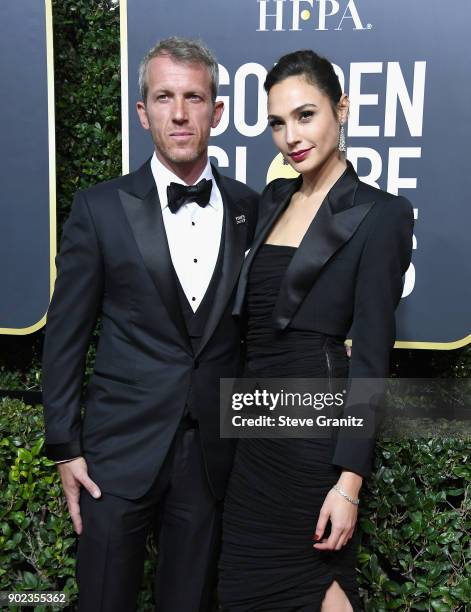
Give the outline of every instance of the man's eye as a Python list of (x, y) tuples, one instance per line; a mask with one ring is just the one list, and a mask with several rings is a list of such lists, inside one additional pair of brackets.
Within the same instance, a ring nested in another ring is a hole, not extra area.
[(159, 101), (166, 101), (168, 99), (168, 95), (164, 94), (161, 94), (156, 97), (156, 99)]

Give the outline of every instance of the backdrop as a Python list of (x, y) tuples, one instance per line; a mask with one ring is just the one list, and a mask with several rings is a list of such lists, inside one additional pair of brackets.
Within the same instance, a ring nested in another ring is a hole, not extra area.
[(215, 52), (221, 68), (220, 97), (227, 105), (222, 122), (213, 132), (210, 153), (223, 172), (261, 190), (268, 180), (287, 172), (276, 154), (266, 122), (266, 97), (262, 87), (266, 72), (282, 53), (309, 47), (328, 57), (335, 65), (342, 84), (351, 101), (348, 129), (348, 157), (357, 169), (362, 180), (411, 199), (416, 215), (413, 262), (407, 273), (403, 296), (398, 311), (398, 347), (454, 349), (471, 341), (470, 305), (471, 301), (471, 251), (468, 238), (471, 216), (466, 187), (469, 162), (467, 148), (471, 138), (470, 104), (471, 88), (468, 59), (471, 55), (471, 41), (467, 31), (471, 11), (466, 0), (455, 0), (451, 8), (439, 0), (396, 0), (392, 2), (373, 0), (205, 0), (203, 4), (188, 0), (121, 0), (122, 99), (123, 119), (123, 172), (137, 168), (152, 152), (152, 141), (136, 120), (135, 103), (138, 98), (137, 69), (141, 57), (159, 38), (176, 35), (203, 39)]
[(54, 130), (54, 114), (51, 0), (34, 1), (2, 0), (0, 4), (0, 73), (2, 85), (0, 100), (0, 134), (1, 152), (0, 175), (0, 333), (25, 334), (38, 330), (44, 324), (54, 278), (54, 258), (56, 246)]

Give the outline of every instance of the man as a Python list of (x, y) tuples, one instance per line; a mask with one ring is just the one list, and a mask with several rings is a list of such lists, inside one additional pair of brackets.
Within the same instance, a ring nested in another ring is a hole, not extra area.
[[(243, 184), (220, 175), (208, 162), (207, 147), (211, 128), (219, 125), (224, 103), (217, 101), (218, 65), (209, 51), (199, 43), (174, 37), (160, 42), (143, 59), (140, 68), (141, 101), (136, 104), (140, 122), (151, 134), (156, 152), (138, 171), (78, 193), (65, 228), (57, 261), (58, 275), (48, 317), (43, 366), (43, 385), (47, 455), (57, 462), (74, 527), (79, 536), (77, 568), (80, 611), (134, 611), (143, 570), (146, 537), (151, 527), (157, 528), (159, 557), (155, 585), (158, 612), (209, 611), (218, 549), (220, 505), (232, 460), (233, 442), (219, 439), (219, 378), (236, 376), (240, 359), (239, 331), (231, 313), (236, 281), (255, 226), (257, 195)], [(84, 420), (79, 408), (85, 358), (91, 333), (100, 314), (102, 323), (94, 371), (86, 392)]]

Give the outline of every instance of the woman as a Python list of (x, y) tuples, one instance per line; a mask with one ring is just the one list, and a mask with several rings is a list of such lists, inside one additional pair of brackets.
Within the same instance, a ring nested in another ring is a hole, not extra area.
[[(275, 145), (300, 176), (295, 179), (277, 179), (268, 185), (261, 197), (259, 222), (252, 250), (246, 258), (239, 285), (234, 314), (247, 316), (247, 344), (246, 377), (386, 378), (389, 372), (389, 354), (395, 340), (394, 312), (402, 294), (403, 276), (411, 260), (413, 213), (408, 201), (362, 183), (345, 157), (344, 125), (348, 112), (348, 100), (329, 61), (310, 51), (299, 51), (283, 56), (268, 74), (264, 85), (268, 95), (268, 117)], [(363, 479), (370, 474), (374, 439), (351, 439), (339, 429), (329, 439), (240, 439), (225, 502), (222, 554), (220, 564), (220, 600), (223, 612), (269, 611), (338, 612), (361, 609), (355, 578), (358, 497)], [(351, 327), (353, 344), (350, 364), (344, 349), (344, 340)]]

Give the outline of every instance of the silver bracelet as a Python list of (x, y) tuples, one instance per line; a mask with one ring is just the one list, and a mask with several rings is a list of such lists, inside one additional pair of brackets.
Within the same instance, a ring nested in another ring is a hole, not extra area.
[(345, 491), (336, 484), (331, 487), (346, 499), (353, 504), (357, 506), (359, 505), (359, 498), (356, 499), (347, 494)]

